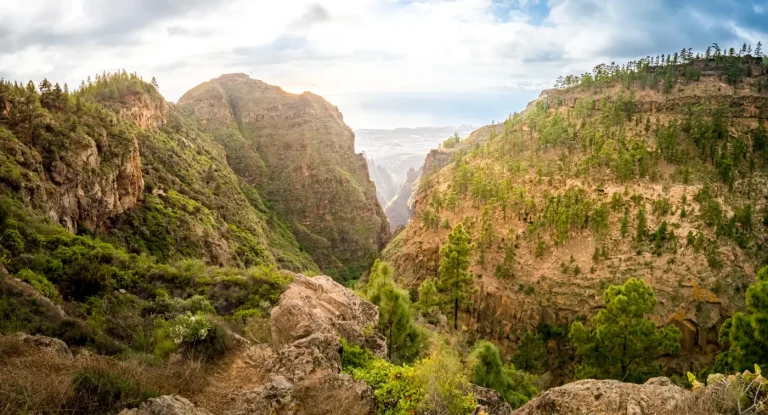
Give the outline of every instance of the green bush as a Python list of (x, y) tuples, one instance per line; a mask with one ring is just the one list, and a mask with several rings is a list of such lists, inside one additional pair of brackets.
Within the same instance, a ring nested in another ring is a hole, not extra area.
[(45, 278), (45, 277), (25, 268), (18, 272), (16, 275), (19, 279), (29, 284), (42, 294), (51, 299), (55, 297), (57, 293), (55, 288), (52, 283)]
[(105, 367), (94, 366), (80, 369), (73, 378), (73, 395), (65, 406), (68, 412), (83, 414), (93, 414), (116, 413), (125, 408), (136, 407), (147, 399), (159, 396), (157, 392), (138, 383), (125, 378), (122, 374)]

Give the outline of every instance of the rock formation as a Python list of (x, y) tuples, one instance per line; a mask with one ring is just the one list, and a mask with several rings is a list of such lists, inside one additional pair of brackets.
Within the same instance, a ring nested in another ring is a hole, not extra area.
[(352, 380), (349, 376), (341, 373), (341, 345), (338, 338), (342, 337), (355, 344), (371, 348), (374, 352), (382, 356), (386, 354), (386, 345), (382, 337), (372, 330), (378, 324), (378, 309), (372, 304), (362, 299), (327, 276), (310, 278), (299, 275), (281, 296), (279, 305), (272, 311), (270, 322), (275, 353), (264, 365), (261, 372), (262, 384), (255, 389), (235, 392), (230, 399), (236, 403), (227, 414), (232, 415), (270, 415), (274, 414), (315, 415), (336, 414), (365, 415), (373, 412), (373, 400), (371, 389), (364, 382)]
[(199, 120), (226, 150), (228, 163), (244, 181), (262, 192), (273, 203), (277, 212), (285, 219), (301, 245), (325, 271), (344, 277), (351, 277), (369, 266), (371, 260), (387, 241), (389, 236), (388, 222), (380, 205), (363, 156), (354, 152), (354, 133), (344, 122), (338, 109), (319, 96), (306, 92), (299, 95), (290, 94), (277, 87), (250, 78), (244, 74), (228, 74), (195, 87), (181, 97), (179, 105)]
[(409, 169), (405, 180), (398, 190), (396, 195), (386, 207), (385, 211), (390, 222), (390, 227), (393, 232), (398, 225), (405, 225), (410, 221), (412, 214), (412, 207), (409, 203), (414, 189), (414, 185), (419, 177), (419, 173), (413, 169)]
[(189, 401), (181, 396), (173, 395), (167, 395), (151, 399), (141, 404), (138, 408), (122, 410), (119, 415), (211, 415), (210, 412), (202, 408), (197, 408)]
[(691, 392), (674, 385), (666, 378), (652, 378), (642, 385), (624, 383), (613, 380), (584, 380), (547, 390), (514, 412), (515, 415), (586, 415), (590, 414), (613, 415), (657, 415), (684, 414), (694, 398)]

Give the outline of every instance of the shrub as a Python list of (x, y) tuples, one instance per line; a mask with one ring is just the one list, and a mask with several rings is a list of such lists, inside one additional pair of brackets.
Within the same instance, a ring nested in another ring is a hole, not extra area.
[(55, 288), (52, 283), (45, 278), (45, 277), (25, 268), (17, 273), (16, 276), (21, 280), (29, 284), (42, 294), (49, 298), (53, 299), (57, 293)]
[(8, 250), (12, 254), (16, 255), (21, 254), (24, 250), (25, 245), (24, 240), (18, 230), (11, 228), (5, 230), (0, 239), (0, 244)]
[(74, 376), (72, 381), (74, 393), (65, 407), (74, 413), (89, 414), (100, 414), (119, 411), (127, 407), (136, 407), (147, 399), (159, 396), (157, 392), (138, 382), (134, 379), (128, 379), (121, 374), (102, 366), (94, 366), (80, 369)]

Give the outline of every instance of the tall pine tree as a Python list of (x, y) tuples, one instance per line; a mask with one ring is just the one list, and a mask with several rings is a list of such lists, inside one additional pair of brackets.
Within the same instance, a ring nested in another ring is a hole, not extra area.
[(440, 264), (439, 268), (440, 278), (438, 285), (439, 290), (443, 295), (443, 302), (452, 309), (454, 321), (454, 330), (458, 330), (458, 312), (460, 307), (469, 303), (473, 288), (474, 276), (469, 272), (470, 258), (472, 247), (471, 239), (468, 233), (464, 230), (463, 225), (459, 222), (448, 236), (448, 242), (440, 249)]

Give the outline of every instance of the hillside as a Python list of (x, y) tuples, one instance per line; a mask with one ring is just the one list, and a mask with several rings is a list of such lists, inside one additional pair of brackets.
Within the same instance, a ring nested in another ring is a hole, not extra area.
[[(645, 59), (624, 65), (600, 65), (592, 73), (560, 79), (556, 88), (545, 92), (522, 113), (513, 115), (502, 124), (483, 127), (461, 142), (448, 141), (428, 155), (416, 187), (413, 221), (386, 247), (382, 258), (392, 263), (401, 284), (415, 289), (426, 277), (438, 275), (439, 251), (452, 227), (461, 222), (470, 231), (474, 245), (471, 268), (478, 289), (471, 306), (462, 310), (461, 322), (477, 336), (495, 341), (509, 354), (527, 331), (537, 329), (555, 341), (567, 323), (590, 316), (601, 306), (603, 289), (632, 277), (641, 278), (652, 287), (658, 300), (654, 318), (658, 324), (676, 324), (683, 332), (683, 357), (670, 364), (684, 368), (696, 361), (708, 362), (719, 348), (717, 330), (724, 320), (744, 307), (744, 291), (754, 280), (757, 267), (766, 263), (766, 204), (768, 81), (766, 66), (759, 58), (718, 55), (707, 59), (682, 55), (676, 64)], [(562, 345), (550, 342), (550, 352)]]
[(228, 74), (199, 85), (182, 96), (178, 103), (184, 112), (199, 122), (226, 151), (228, 164), (244, 182), (258, 190), (287, 224), (301, 246), (321, 268), (344, 279), (356, 278), (374, 259), (389, 237), (388, 223), (376, 196), (376, 190), (369, 178), (365, 157), (354, 153), (354, 135), (337, 108), (318, 96), (307, 92), (300, 95), (288, 94), (281, 89), (250, 78), (244, 74)]

